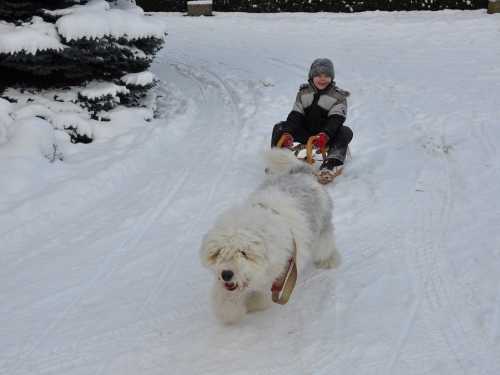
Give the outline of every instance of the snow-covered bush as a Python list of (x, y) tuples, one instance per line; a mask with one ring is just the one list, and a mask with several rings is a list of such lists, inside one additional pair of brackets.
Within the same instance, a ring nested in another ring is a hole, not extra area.
[(122, 102), (128, 105), (136, 106), (143, 102), (147, 95), (149, 89), (153, 87), (156, 81), (154, 76), (151, 72), (147, 72), (135, 73), (130, 73), (125, 75), (121, 77), (121, 81), (126, 87), (129, 90), (131, 94), (123, 97)]
[[(93, 138), (93, 130), (88, 121), (106, 119), (101, 112), (111, 110), (119, 104), (130, 106), (142, 106), (141, 99), (145, 98), (148, 90), (154, 85), (153, 75), (147, 71), (156, 53), (162, 45), (166, 34), (163, 22), (156, 18), (145, 15), (141, 7), (136, 6), (134, 0), (37, 0), (33, 1), (13, 0), (0, 0), (0, 95), (11, 101), (21, 101), (18, 111), (10, 114), (16, 120), (36, 117), (67, 133), (73, 143), (90, 143)], [(0, 116), (0, 143), (7, 140), (7, 126)], [(65, 100), (55, 96), (51, 101), (46, 98), (51, 88), (59, 89), (58, 95), (66, 96)], [(68, 106), (54, 109), (58, 102)], [(16, 92), (7, 90), (8, 87), (21, 89)]]
[(99, 114), (103, 111), (108, 111), (114, 108), (123, 101), (120, 99), (130, 95), (130, 90), (124, 86), (108, 82), (104, 82), (92, 81), (85, 87), (79, 90), (78, 95), (79, 100), (89, 111), (94, 119), (99, 119)]
[(163, 26), (144, 16), (140, 8), (124, 8), (121, 2), (116, 3), (118, 7), (112, 8), (105, 0), (93, 0), (84, 5), (77, 5), (61, 10), (38, 12), (43, 14), (43, 18), (37, 16), (18, 26), (11, 23), (0, 22), (0, 68), (9, 69), (16, 73), (21, 72), (22, 76), (13, 77), (17, 82), (35, 78), (38, 83), (61, 81), (66, 84), (87, 79), (105, 78), (118, 78), (129, 72), (140, 72), (148, 68), (155, 53), (162, 44), (164, 33)]
[(471, 9), (486, 8), (488, 0), (344, 0), (340, 1), (336, 0), (312, 0), (308, 1), (294, 0), (240, 0), (236, 1), (222, 0), (214, 0), (214, 10), (221, 10), (239, 11), (254, 12), (278, 12), (283, 11), (288, 12), (292, 11), (307, 12), (317, 12), (321, 11), (334, 12), (354, 12), (376, 10), (398, 11), (399, 10), (431, 10), (454, 9)]
[[(0, 75), (9, 78), (9, 85), (18, 84), (46, 86), (75, 84), (94, 79), (110, 80), (117, 79), (128, 73), (136, 73), (144, 71), (149, 67), (155, 54), (163, 44), (165, 34), (164, 25), (153, 17), (149, 17), (130, 0), (120, 0), (109, 2), (102, 0), (78, 1), (74, 0), (60, 1), (44, 0), (33, 1), (28, 9), (33, 17), (28, 18), (23, 11), (23, 17), (12, 22), (13, 13), (5, 10), (14, 8), (15, 1), (11, 0), (0, 8)], [(54, 10), (54, 3), (65, 4), (65, 8)]]

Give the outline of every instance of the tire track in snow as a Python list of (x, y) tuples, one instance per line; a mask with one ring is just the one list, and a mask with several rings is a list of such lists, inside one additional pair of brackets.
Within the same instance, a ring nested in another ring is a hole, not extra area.
[[(488, 355), (495, 359), (495, 353), (491, 353), (488, 337), (483, 334), (481, 329), (471, 329), (461, 316), (475, 316), (472, 312), (474, 307), (466, 303), (466, 294), (473, 296), (475, 291), (461, 278), (453, 278), (452, 266), (442, 251), (438, 251), (436, 265), (443, 280), (444, 292), (448, 308), (449, 329), (443, 332), (448, 340), (450, 346), (454, 351), (459, 362), (463, 364), (465, 373), (478, 372), (483, 373), (484, 364)], [(453, 199), (455, 186), (460, 186), (459, 181), (463, 178), (453, 169), (453, 165), (460, 162), (453, 160), (453, 153), (448, 151), (449, 147), (446, 141), (446, 127), (443, 125), (441, 138), (443, 154), (442, 159), (446, 169), (446, 184), (448, 203), (447, 209), (441, 212), (440, 222), (445, 222), (444, 230), (440, 232), (439, 242), (445, 245), (449, 229), (456, 199)], [(472, 357), (470, 354), (472, 349), (476, 353)]]
[[(470, 338), (471, 330), (467, 330), (459, 315), (468, 310), (466, 304), (460, 302), (460, 298), (452, 298), (460, 295), (460, 283), (449, 278), (450, 271), (444, 262), (442, 250), (445, 244), (451, 223), (451, 217), (454, 207), (450, 160), (448, 156), (445, 138), (443, 132), (437, 160), (445, 172), (430, 177), (429, 185), (431, 189), (437, 189), (443, 185), (445, 190), (425, 192), (430, 202), (431, 211), (427, 212), (421, 211), (426, 205), (420, 205), (417, 199), (414, 203), (414, 211), (419, 217), (412, 237), (418, 238), (408, 259), (409, 267), (417, 265), (415, 273), (410, 270), (416, 290), (416, 301), (413, 306), (409, 317), (393, 350), (393, 356), (386, 369), (386, 373), (393, 373), (394, 367), (403, 351), (406, 342), (420, 311), (428, 329), (432, 331), (429, 337), (438, 347), (445, 348), (453, 355), (463, 374), (469, 374), (472, 368), (477, 368), (477, 363), (471, 363), (470, 349), (475, 350), (476, 354), (475, 359), (481, 357), (481, 351), (485, 346), (481, 344), (481, 338), (477, 336)], [(436, 320), (436, 313), (441, 317), (437, 320), (441, 325), (434, 328), (432, 322)], [(432, 165), (435, 159), (427, 161), (426, 165)], [(423, 195), (416, 193), (415, 198)]]
[[(481, 359), (482, 364), (479, 374), (486, 375), (497, 374), (500, 369), (500, 302), (500, 285), (496, 289), (492, 315), (489, 329), (485, 327), (484, 347), (491, 350), (485, 350)], [(477, 156), (482, 158), (492, 174), (498, 174), (499, 168), (495, 169), (498, 151), (497, 146), (492, 140), (495, 138), (491, 136), (485, 119), (478, 119), (478, 126), (471, 126), (467, 128), (471, 133), (469, 137), (477, 142), (479, 151)], [(475, 297), (477, 292), (475, 288), (468, 283), (469, 291), (469, 296)], [(474, 303), (478, 304), (481, 302), (474, 299)]]
[(495, 155), (496, 157), (497, 151), (497, 145), (491, 140), (495, 137), (491, 137), (487, 128), (484, 121), (480, 121), (478, 126), (471, 126), (471, 131), (476, 132), (475, 138), (481, 143), (481, 148), (485, 153), (488, 159), (492, 160)]
[[(415, 300), (410, 310), (409, 316), (403, 325), (396, 343), (392, 350), (392, 356), (385, 369), (384, 373), (393, 375), (395, 366), (403, 353), (406, 343), (417, 320), (420, 316), (423, 318), (428, 330), (434, 329), (432, 326), (431, 310), (441, 304), (442, 297), (440, 294), (440, 282), (436, 282), (435, 278), (438, 273), (435, 268), (434, 236), (427, 237), (428, 234), (432, 234), (436, 224), (433, 211), (427, 212), (423, 212), (421, 206), (417, 200), (414, 201), (414, 210), (416, 217), (412, 239), (415, 242), (408, 247), (413, 251), (407, 253), (407, 265), (415, 290)], [(448, 347), (446, 341), (430, 332), (429, 337), (438, 347)], [(423, 360), (428, 363), (428, 358)]]

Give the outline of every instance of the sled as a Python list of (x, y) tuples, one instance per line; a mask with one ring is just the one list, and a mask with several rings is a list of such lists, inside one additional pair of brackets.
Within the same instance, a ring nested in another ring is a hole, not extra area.
[[(306, 161), (309, 164), (313, 165), (317, 162), (322, 163), (327, 157), (328, 147), (320, 149), (314, 146), (314, 142), (319, 136), (310, 136), (306, 144), (296, 142), (290, 147), (287, 148), (293, 152), (298, 159)], [(316, 170), (315, 174), (321, 184), (327, 184), (333, 181), (338, 176), (342, 174), (343, 170), (343, 165), (341, 166), (335, 167), (333, 171), (328, 171), (324, 170), (322, 171)], [(286, 136), (282, 134), (277, 144), (277, 148), (282, 148), (285, 140)], [(350, 155), (349, 147), (348, 149), (348, 155)]]

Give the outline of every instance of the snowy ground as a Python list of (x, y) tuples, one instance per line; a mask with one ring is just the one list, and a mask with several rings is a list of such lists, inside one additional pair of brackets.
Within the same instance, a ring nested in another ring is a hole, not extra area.
[[(500, 79), (500, 16), (474, 12), (259, 15), (222, 14), (209, 18), (190, 18), (175, 14), (162, 15), (170, 35), (152, 70), (160, 80), (160, 118), (148, 123), (117, 115), (110, 124), (118, 130), (98, 129), (95, 143), (68, 147), (65, 161), (25, 163), (22, 155), (2, 154), (0, 189), (0, 374), (13, 374), (224, 374), (481, 375), (500, 375), (500, 180), (499, 157)], [(211, 275), (199, 265), (198, 250), (201, 237), (219, 212), (249, 194), (259, 182), (264, 170), (259, 155), (268, 145), (271, 126), (286, 116), (312, 59), (327, 56), (336, 63), (337, 85), (352, 92), (348, 120), (356, 135), (351, 148), (353, 157), (344, 175), (328, 188), (334, 200), (338, 245), (345, 261), (339, 271), (319, 271), (305, 264), (290, 304), (250, 316), (238, 327), (221, 327), (210, 312), (208, 301)], [(1, 151), (7, 138), (0, 132)]]

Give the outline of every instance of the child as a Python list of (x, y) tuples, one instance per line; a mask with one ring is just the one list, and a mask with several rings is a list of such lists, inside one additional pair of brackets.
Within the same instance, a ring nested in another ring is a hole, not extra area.
[(348, 146), (353, 136), (352, 130), (348, 127), (343, 125), (347, 111), (347, 99), (349, 93), (336, 87), (334, 80), (334, 67), (332, 61), (326, 58), (320, 58), (313, 61), (309, 71), (308, 83), (301, 85), (293, 108), (286, 120), (275, 125), (272, 132), (271, 147), (275, 147), (282, 135), (286, 135), (285, 147), (291, 146), (294, 140), (305, 144), (310, 136), (317, 135), (315, 146), (321, 149), (328, 144), (329, 148), (327, 157), (320, 167), (320, 171), (318, 176), (321, 183), (328, 183), (334, 179), (334, 168), (343, 165)]

